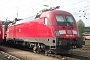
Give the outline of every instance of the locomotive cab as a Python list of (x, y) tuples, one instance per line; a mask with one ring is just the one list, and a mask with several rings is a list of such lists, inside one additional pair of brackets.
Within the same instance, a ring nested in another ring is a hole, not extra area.
[[(59, 41), (57, 42), (63, 42), (59, 45), (65, 46), (65, 45), (70, 47), (68, 48), (73, 48), (74, 45), (74, 48), (77, 47), (81, 48), (82, 44), (78, 44), (82, 42), (82, 40), (80, 36), (79, 38), (78, 26), (77, 28), (76, 22), (73, 16), (71, 15), (66, 15), (68, 14), (62, 15), (58, 15), (60, 14), (56, 15), (55, 15), (57, 26), (55, 26), (56, 30), (55, 28), (55, 33), (57, 38)], [(62, 39), (61, 40), (61, 38), (62, 38)], [(64, 43), (64, 44), (63, 45), (63, 43)]]
[(51, 50), (55, 51), (55, 53), (67, 53), (69, 49), (82, 48), (82, 43), (84, 42), (80, 36), (79, 37), (78, 25), (77, 27), (76, 22), (73, 16), (71, 16), (73, 15), (68, 12), (57, 10), (52, 10), (54, 11), (50, 11), (43, 13), (42, 13), (41, 17), (47, 17), (48, 19), (49, 20), (45, 22), (47, 22), (47, 26), (51, 27), (52, 31), (51, 29), (52, 33), (52, 37), (50, 38), (49, 36), (49, 40), (51, 40), (50, 45), (49, 43), (50, 49)]

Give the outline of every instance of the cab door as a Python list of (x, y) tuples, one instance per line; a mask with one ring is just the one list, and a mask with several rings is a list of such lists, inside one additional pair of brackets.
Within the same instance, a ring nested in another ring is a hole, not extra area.
[(44, 33), (46, 37), (51, 37), (52, 35), (52, 29), (51, 24), (49, 19), (45, 17), (44, 20), (44, 26), (45, 26), (44, 30), (45, 32)]

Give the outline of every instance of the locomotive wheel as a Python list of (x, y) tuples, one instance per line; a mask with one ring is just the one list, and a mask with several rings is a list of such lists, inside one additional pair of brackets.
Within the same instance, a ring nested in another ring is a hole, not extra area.
[(48, 55), (48, 51), (46, 49), (45, 54), (47, 57)]
[(40, 45), (39, 44), (35, 44), (34, 49), (33, 47), (33, 52), (36, 53), (40, 53), (40, 46), (39, 48)]
[(37, 53), (37, 47), (34, 47), (33, 50), (34, 53)]
[(37, 52), (33, 50), (34, 53), (38, 53)]
[(40, 48), (36, 47), (34, 47), (33, 50), (34, 53), (40, 53)]
[(38, 50), (35, 52), (40, 53), (40, 51)]

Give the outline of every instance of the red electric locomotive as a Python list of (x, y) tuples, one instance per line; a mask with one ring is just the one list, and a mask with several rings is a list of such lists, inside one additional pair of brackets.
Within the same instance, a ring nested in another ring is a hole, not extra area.
[(4, 38), (4, 33), (2, 25), (2, 22), (0, 20), (0, 45), (2, 45)]
[(18, 21), (17, 20), (16, 18), (15, 21), (13, 24), (9, 24), (7, 32), (7, 42), (12, 44), (16, 44), (28, 46), (28, 47), (33, 49), (34, 52), (39, 52), (43, 50), (50, 53), (50, 52), (59, 53), (67, 53), (69, 49), (77, 48), (81, 48), (82, 46), (83, 39), (82, 41), (81, 37), (79, 37), (79, 33), (77, 25), (75, 20), (72, 14), (68, 12), (59, 10), (54, 10), (60, 7), (58, 6), (53, 8), (41, 10), (39, 14), (38, 12), (36, 16), (32, 16), (22, 20)]

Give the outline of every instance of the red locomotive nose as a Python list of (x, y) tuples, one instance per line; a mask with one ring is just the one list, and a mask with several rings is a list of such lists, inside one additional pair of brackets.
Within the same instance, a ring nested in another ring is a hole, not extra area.
[(78, 37), (78, 30), (77, 32), (76, 27), (67, 26), (61, 27), (63, 26), (58, 26), (55, 31), (56, 37), (57, 37), (70, 38), (68, 39), (72, 38), (70, 39)]

